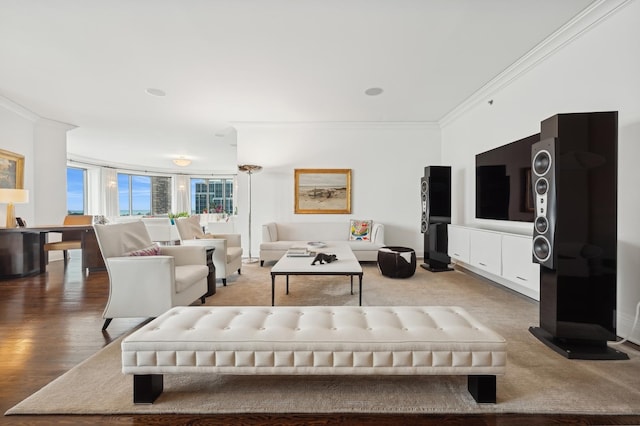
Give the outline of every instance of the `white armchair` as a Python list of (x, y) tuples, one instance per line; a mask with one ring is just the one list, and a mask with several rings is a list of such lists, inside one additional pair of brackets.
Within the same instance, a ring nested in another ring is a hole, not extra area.
[(137, 222), (104, 225), (94, 224), (96, 236), (108, 271), (110, 286), (109, 297), (103, 315), (105, 322), (102, 329), (105, 331), (113, 318), (148, 317), (157, 317), (172, 307), (189, 305), (199, 298), (204, 304), (204, 296), (207, 292), (207, 276), (209, 271), (206, 262), (206, 252), (204, 247), (190, 246), (157, 246), (151, 240), (143, 222)]
[(158, 243), (171, 245), (180, 239), (177, 231), (175, 225), (172, 225), (171, 220), (167, 217), (153, 217), (151, 218), (142, 218), (142, 221), (145, 225), (152, 241)]
[(181, 245), (196, 245), (215, 248), (213, 255), (213, 262), (216, 269), (216, 276), (221, 278), (224, 286), (226, 286), (227, 278), (235, 272), (241, 273), (242, 259), (242, 255), (241, 238), (240, 234), (205, 234), (200, 224), (200, 219), (198, 215), (194, 215), (187, 218), (178, 218), (175, 223), (181, 240)]

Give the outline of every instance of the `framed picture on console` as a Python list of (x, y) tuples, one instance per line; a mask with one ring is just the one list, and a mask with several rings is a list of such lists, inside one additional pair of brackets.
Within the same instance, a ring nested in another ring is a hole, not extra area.
[(24, 175), (24, 156), (8, 151), (0, 149), (0, 188), (15, 189), (23, 189)]
[(351, 213), (351, 169), (295, 169), (295, 181), (294, 185), (295, 197), (294, 213), (299, 214), (347, 214)]

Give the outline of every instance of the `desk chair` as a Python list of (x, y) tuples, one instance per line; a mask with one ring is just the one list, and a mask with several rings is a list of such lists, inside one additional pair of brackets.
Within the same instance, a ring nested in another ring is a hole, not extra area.
[[(62, 250), (63, 252), (65, 267), (68, 259), (68, 255), (67, 251), (73, 249), (81, 249), (81, 231), (79, 230), (62, 231), (62, 240), (57, 242), (44, 243), (44, 248), (45, 252), (56, 250)], [(93, 215), (67, 215), (63, 221), (63, 225), (91, 225), (93, 220)]]

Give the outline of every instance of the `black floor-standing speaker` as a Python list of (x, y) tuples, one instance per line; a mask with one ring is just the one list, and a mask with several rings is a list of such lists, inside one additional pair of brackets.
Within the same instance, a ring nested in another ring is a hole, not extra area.
[(424, 170), (424, 176), (420, 180), (421, 210), (421, 231), (424, 235), (424, 262), (421, 267), (433, 272), (441, 272), (454, 270), (448, 266), (451, 260), (447, 253), (448, 245), (447, 225), (451, 223), (451, 166), (427, 166)]
[(617, 229), (617, 112), (598, 112), (594, 113), (559, 114), (542, 121), (540, 141), (532, 146), (532, 189), (534, 197), (535, 217), (533, 236), (533, 261), (540, 264), (540, 327), (530, 327), (531, 333), (548, 346), (563, 356), (573, 359), (628, 359), (627, 355), (608, 346), (607, 341), (616, 339)]

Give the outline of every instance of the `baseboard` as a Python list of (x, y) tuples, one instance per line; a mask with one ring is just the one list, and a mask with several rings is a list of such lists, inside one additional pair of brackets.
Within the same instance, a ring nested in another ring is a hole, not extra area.
[(618, 309), (616, 319), (616, 333), (621, 339), (627, 338), (628, 341), (638, 345), (640, 345), (640, 319), (632, 336), (629, 336), (633, 323), (635, 319), (635, 310), (631, 316), (622, 312)]

